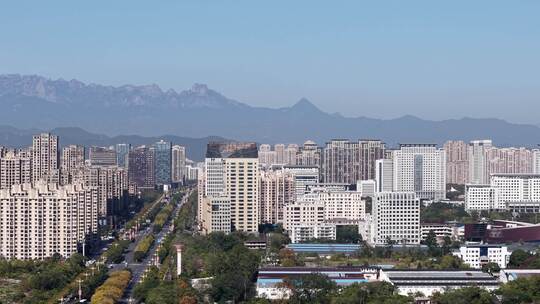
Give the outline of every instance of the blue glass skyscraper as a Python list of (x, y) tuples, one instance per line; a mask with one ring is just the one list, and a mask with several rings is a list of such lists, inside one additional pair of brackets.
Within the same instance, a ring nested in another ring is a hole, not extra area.
[(172, 147), (171, 142), (167, 142), (162, 140), (153, 145), (154, 155), (154, 163), (155, 177), (155, 181), (157, 185), (165, 185), (171, 183), (171, 173), (172, 151)]

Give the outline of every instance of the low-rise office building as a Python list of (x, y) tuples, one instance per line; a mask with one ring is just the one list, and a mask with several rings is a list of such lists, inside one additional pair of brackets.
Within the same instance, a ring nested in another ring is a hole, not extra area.
[(506, 210), (532, 212), (540, 205), (540, 174), (492, 174), (489, 185), (466, 185), (465, 206), (466, 210)]
[(302, 243), (310, 240), (317, 239), (336, 240), (337, 229), (335, 224), (327, 223), (321, 223), (314, 225), (301, 225), (293, 226), (290, 231), (289, 234), (292, 243)]
[(295, 226), (305, 225), (314, 226), (324, 223), (325, 217), (325, 211), (323, 202), (296, 202), (285, 206), (284, 211), (284, 229), (290, 231)]
[(201, 233), (206, 234), (214, 232), (218, 232), (231, 233), (231, 203), (229, 198), (225, 196), (218, 196), (216, 197), (205, 197), (201, 200), (202, 206), (201, 210), (202, 214), (199, 218), (201, 222)]
[(462, 259), (469, 267), (477, 269), (481, 269), (483, 265), (490, 263), (496, 263), (502, 269), (506, 268), (506, 267), (509, 262), (511, 253), (506, 246), (496, 245), (467, 245), (459, 248), (459, 250), (452, 253), (453, 255), (458, 257)]
[(449, 224), (431, 223), (425, 223), (421, 225), (421, 237), (422, 241), (426, 240), (430, 232), (433, 231), (437, 239), (438, 243), (442, 243), (446, 237), (450, 238), (452, 240), (458, 239), (458, 231), (457, 227)]

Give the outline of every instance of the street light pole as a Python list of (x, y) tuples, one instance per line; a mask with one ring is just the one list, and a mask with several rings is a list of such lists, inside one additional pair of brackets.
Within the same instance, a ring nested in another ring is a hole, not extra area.
[(77, 280), (78, 284), (78, 291), (79, 299), (81, 302), (82, 298), (82, 291), (81, 284), (82, 280), (80, 279)]

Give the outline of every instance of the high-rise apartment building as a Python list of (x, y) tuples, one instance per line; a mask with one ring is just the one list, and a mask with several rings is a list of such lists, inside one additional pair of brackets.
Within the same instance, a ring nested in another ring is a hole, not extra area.
[(98, 166), (113, 166), (117, 165), (117, 157), (115, 149), (105, 147), (101, 147), (93, 146), (89, 150), (89, 157), (91, 165)]
[(286, 149), (285, 152), (285, 160), (284, 164), (291, 165), (296, 165), (297, 153), (298, 155), (299, 150), (299, 146), (296, 144), (289, 144)]
[(129, 177), (129, 181), (130, 185), (134, 185), (139, 188), (154, 188), (155, 184), (154, 173), (154, 155), (153, 151), (149, 148), (145, 146), (140, 146), (136, 148), (131, 150), (128, 155), (128, 163), (129, 167), (128, 171)]
[(538, 149), (534, 149), (532, 153), (533, 153), (533, 173), (536, 174), (540, 174), (540, 150)]
[(258, 151), (259, 159), (259, 163), (264, 166), (270, 166), (274, 164), (276, 164), (276, 151), (272, 151), (271, 146), (268, 144), (261, 144), (259, 148), (259, 153)]
[(206, 194), (206, 164), (201, 171), (199, 173), (197, 177), (197, 196), (198, 194), (197, 203), (197, 223), (198, 229), (202, 231), (204, 228), (204, 220), (205, 218), (203, 214), (204, 203), (203, 200), (207, 197)]
[(295, 199), (295, 188), (294, 175), (290, 172), (280, 169), (271, 170), (261, 171), (260, 176), (260, 210), (261, 222), (273, 224), (283, 222), (283, 209), (285, 205), (292, 203)]
[(274, 165), (297, 165), (297, 155), (299, 152), (299, 146), (296, 144), (290, 144), (286, 146), (283, 144), (275, 144), (273, 152), (269, 144), (261, 144), (258, 150), (259, 152), (259, 163), (264, 166), (267, 167)]
[(131, 145), (126, 143), (115, 144), (115, 148), (117, 160), (117, 165), (124, 168), (128, 169), (128, 156), (129, 152), (131, 149)]
[(283, 166), (283, 170), (289, 174), (293, 175), (294, 187), (295, 199), (298, 200), (304, 195), (309, 192), (309, 187), (319, 184), (319, 168), (316, 166)]
[(276, 155), (275, 164), (286, 164), (286, 152), (285, 150), (286, 148), (284, 144), (278, 144), (274, 145), (274, 150)]
[(171, 183), (171, 179), (172, 175), (171, 171), (172, 163), (172, 150), (171, 143), (161, 140), (153, 145), (154, 154), (154, 158), (155, 180), (156, 185), (167, 185)]
[(59, 144), (58, 137), (49, 133), (43, 133), (38, 135), (33, 135), (32, 156), (32, 177), (33, 183), (42, 180), (53, 182), (59, 182), (59, 155), (58, 150)]
[(84, 146), (74, 145), (70, 145), (63, 148), (62, 150), (60, 170), (61, 174), (61, 180), (62, 184), (68, 184), (73, 182), (73, 176), (75, 172), (85, 164), (85, 150)]
[(298, 152), (296, 156), (296, 165), (303, 166), (315, 166), (320, 168), (321, 164), (321, 158), (322, 150), (314, 141), (308, 140), (303, 145)]
[(489, 181), (489, 170), (488, 163), (486, 157), (486, 151), (492, 147), (492, 140), (474, 140), (469, 143), (468, 152), (469, 171), (468, 175), (469, 183), (472, 184), (487, 184)]
[(435, 144), (401, 144), (400, 149), (393, 152), (393, 167), (394, 171), (393, 176), (394, 180), (393, 185), (395, 192), (415, 192), (419, 198), (424, 199), (440, 200), (445, 198), (446, 194), (446, 158), (445, 151), (437, 148)]
[(172, 181), (176, 183), (181, 183), (185, 179), (186, 171), (186, 150), (184, 146), (174, 145), (172, 148), (172, 160), (171, 164), (172, 176)]
[(14, 185), (11, 189), (0, 189), (0, 254), (4, 257), (10, 259), (44, 259), (57, 253), (66, 258), (77, 252), (78, 246), (84, 242), (95, 238), (98, 231), (98, 218), (96, 189), (85, 187), (77, 184), (73, 185), (59, 186), (55, 184), (47, 184), (41, 181), (33, 187), (29, 184)]
[(371, 242), (377, 245), (385, 245), (390, 241), (402, 244), (420, 244), (420, 201), (416, 196), (414, 192), (380, 192), (375, 195), (373, 203), (373, 223), (374, 231)]
[(205, 165), (204, 180), (205, 186), (204, 188), (205, 194), (203, 195), (208, 196), (217, 197), (221, 196), (226, 195), (225, 180), (225, 172), (224, 159), (220, 158), (205, 158)]
[(224, 163), (226, 176), (225, 180), (226, 192), (228, 194), (231, 204), (231, 221), (235, 230), (255, 233), (258, 231), (259, 217), (259, 172), (258, 157), (254, 157), (226, 158)]
[(322, 181), (326, 183), (342, 183), (355, 184), (358, 179), (360, 170), (359, 169), (359, 163), (358, 142), (350, 142), (349, 140), (341, 139), (334, 139), (327, 143), (323, 150), (322, 177)]
[(446, 154), (446, 161), (447, 183), (456, 184), (467, 184), (469, 180), (469, 160), (468, 145), (463, 141), (447, 141), (444, 145), (443, 149), (445, 150)]
[(32, 177), (31, 171), (32, 167), (32, 163), (30, 157), (26, 155), (16, 154), (15, 151), (9, 151), (4, 154), (0, 159), (0, 189), (10, 189), (14, 185), (26, 183), (31, 183)]
[(98, 166), (86, 165), (81, 167), (74, 173), (73, 178), (76, 182), (81, 183), (87, 187), (97, 189), (98, 203), (98, 211), (100, 218), (105, 218), (118, 211), (118, 200), (123, 196), (125, 191), (128, 190), (128, 174), (127, 169), (117, 166)]
[(381, 159), (376, 161), (376, 173), (375, 177), (376, 187), (376, 192), (389, 192), (393, 191), (394, 187), (394, 178), (393, 161), (390, 157), (390, 159)]
[(496, 174), (529, 174), (533, 173), (534, 162), (533, 157), (533, 151), (522, 147), (520, 148), (499, 148), (493, 147), (486, 150), (487, 169), (489, 175)]
[(469, 184), (489, 184), (491, 174), (530, 174), (535, 172), (535, 151), (524, 148), (516, 148), (512, 147), (504, 148), (493, 147), (491, 140), (478, 140), (470, 142), (468, 151), (469, 163)]
[(359, 178), (361, 180), (370, 180), (375, 179), (376, 171), (376, 161), (380, 159), (384, 159), (386, 150), (385, 143), (379, 140), (360, 140), (358, 145), (359, 161), (359, 171), (360, 169)]
[[(205, 199), (219, 198), (222, 202), (225, 197), (230, 201), (230, 208), (231, 226), (233, 230), (248, 232), (257, 232), (260, 219), (259, 192), (259, 164), (257, 147), (255, 143), (216, 143), (212, 142), (208, 144), (203, 175), (199, 180), (199, 187), (204, 190), (205, 195), (199, 197), (199, 205), (204, 204)], [(209, 223), (204, 221), (204, 216), (211, 217), (211, 215), (201, 215), (199, 217), (199, 222), (203, 229), (208, 228)], [(203, 207), (199, 207), (199, 211), (204, 213)]]

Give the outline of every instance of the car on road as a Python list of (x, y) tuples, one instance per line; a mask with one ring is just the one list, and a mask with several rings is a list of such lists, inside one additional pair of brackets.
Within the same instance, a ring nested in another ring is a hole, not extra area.
[(94, 259), (90, 259), (92, 260), (88, 260), (85, 264), (86, 267), (88, 267), (92, 265), (96, 262)]

